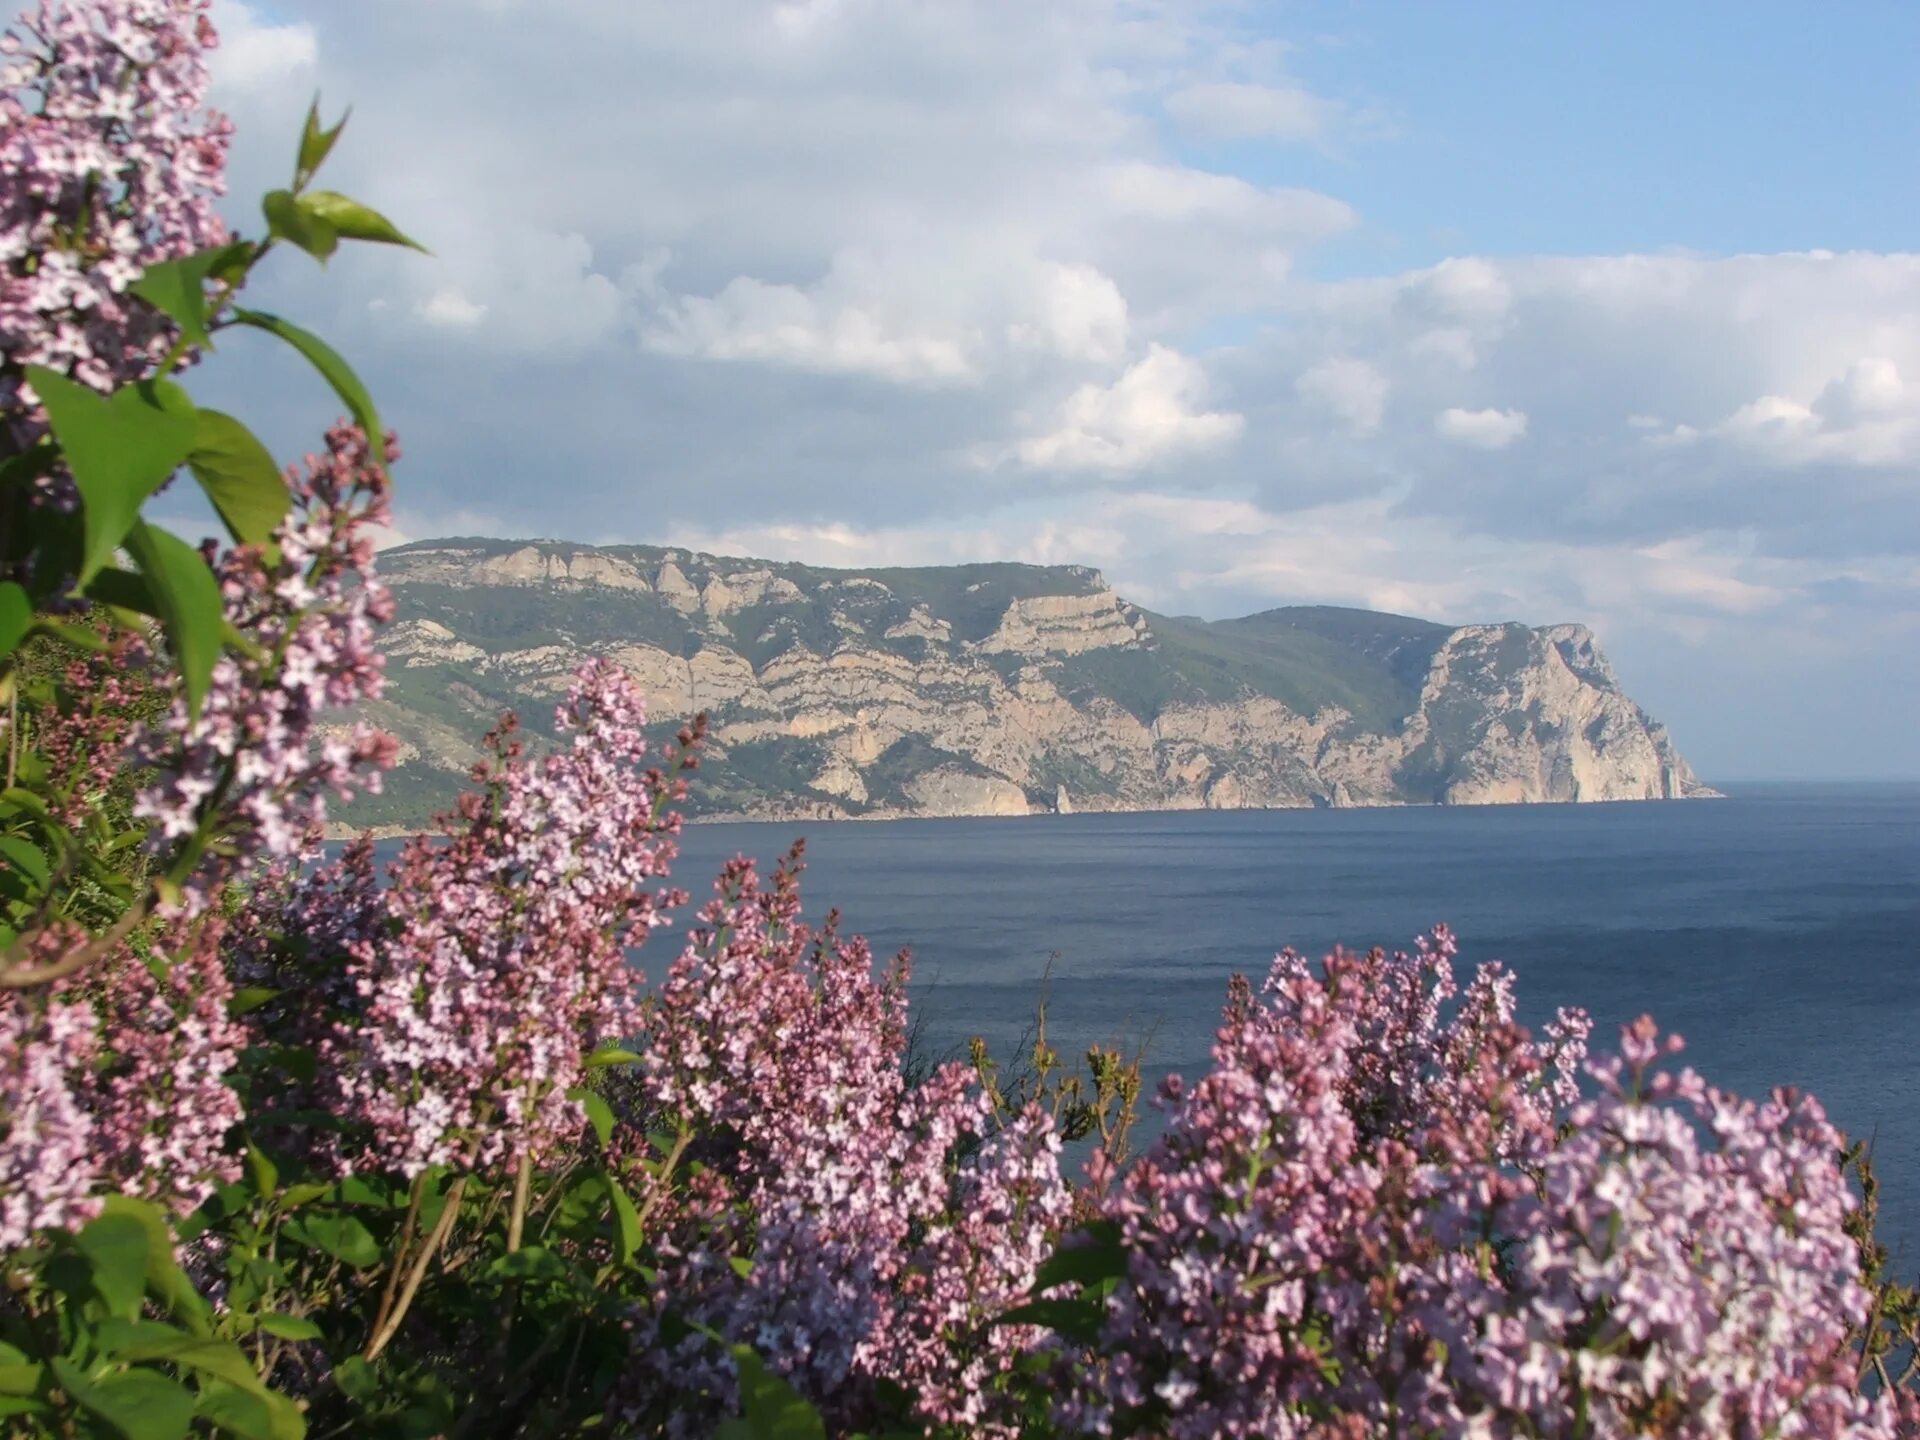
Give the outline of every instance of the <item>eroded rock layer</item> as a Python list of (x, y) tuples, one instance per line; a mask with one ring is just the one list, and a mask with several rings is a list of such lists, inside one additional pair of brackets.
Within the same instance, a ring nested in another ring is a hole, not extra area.
[(1219, 623), (1152, 615), (1124, 601), (1091, 569), (1003, 564), (852, 572), (643, 547), (453, 540), (405, 545), (380, 557), (400, 611), (388, 640), (390, 689), (372, 716), (401, 736), (404, 761), (386, 797), (355, 805), (348, 822), (417, 823), (448, 799), (476, 755), (471, 741), (506, 707), (540, 732), (570, 672), (585, 655), (608, 655), (640, 679), (664, 730), (703, 710), (712, 726), (693, 811), (763, 817), (1002, 815), (1065, 811), (1656, 799), (1709, 795), (1665, 734), (1623, 691), (1584, 626), (1447, 625), (1334, 607), (1290, 607)]

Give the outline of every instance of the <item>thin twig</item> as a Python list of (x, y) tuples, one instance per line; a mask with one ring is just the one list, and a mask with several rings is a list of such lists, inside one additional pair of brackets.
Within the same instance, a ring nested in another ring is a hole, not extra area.
[(13, 788), (16, 781), (20, 743), (19, 739), (18, 678), (16, 674), (8, 695), (8, 747), (6, 777), (7, 788)]
[(516, 1176), (511, 1209), (508, 1224), (506, 1249), (509, 1254), (516, 1253), (521, 1247), (532, 1177), (532, 1156), (530, 1149), (523, 1153)]
[[(74, 974), (103, 957), (124, 939), (146, 916), (150, 907), (150, 896), (126, 910), (107, 931), (69, 952), (57, 960), (43, 966), (15, 965), (0, 970), (0, 990), (19, 990), (50, 983)], [(25, 941), (16, 941), (12, 954), (22, 946)]]
[(423, 1170), (414, 1178), (408, 1212), (401, 1233), (400, 1246), (396, 1252), (386, 1280), (373, 1328), (375, 1334), (384, 1326), (391, 1312), (400, 1278), (411, 1246), (427, 1180), (427, 1172)]
[(666, 1194), (669, 1180), (678, 1162), (691, 1140), (692, 1132), (690, 1128), (681, 1128), (657, 1175), (659, 1184), (652, 1188), (645, 1203), (637, 1211), (637, 1222), (640, 1232), (644, 1237), (646, 1222), (662, 1197)]
[(468, 1177), (463, 1174), (449, 1190), (441, 1215), (408, 1275), (393, 1312), (370, 1340), (362, 1358), (371, 1362), (383, 1351), (395, 1335), (414, 1299), (436, 1254), (453, 1228)]

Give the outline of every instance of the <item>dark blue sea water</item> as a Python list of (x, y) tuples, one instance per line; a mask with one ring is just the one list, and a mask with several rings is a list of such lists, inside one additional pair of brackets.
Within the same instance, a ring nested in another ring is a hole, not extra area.
[[(1688, 1039), (1688, 1059), (1716, 1085), (1751, 1094), (1789, 1082), (1816, 1093), (1849, 1132), (1874, 1136), (1885, 1196), (1882, 1228), (1920, 1270), (1920, 786), (1748, 785), (1724, 801), (1612, 805), (1114, 815), (825, 824), (729, 824), (689, 828), (675, 876), (698, 896), (723, 858), (743, 851), (769, 862), (798, 834), (807, 837), (809, 911), (835, 906), (883, 952), (910, 946), (915, 954), (914, 1000), (935, 1049), (958, 1048), (980, 1033), (1002, 1054), (1016, 1046), (1044, 989), (1056, 1048), (1146, 1036), (1151, 1073), (1201, 1072), (1229, 976), (1261, 973), (1278, 947), (1402, 945), (1437, 921), (1455, 928), (1467, 964), (1499, 958), (1516, 970), (1524, 1020), (1536, 1024), (1563, 1003), (1587, 1006), (1609, 1038), (1618, 1024), (1646, 1011)], [(662, 969), (668, 955), (650, 946), (641, 963)]]

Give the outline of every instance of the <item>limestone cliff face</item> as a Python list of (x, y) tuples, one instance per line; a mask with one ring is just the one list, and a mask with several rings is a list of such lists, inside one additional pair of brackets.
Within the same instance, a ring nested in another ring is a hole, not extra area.
[(571, 671), (586, 655), (608, 655), (637, 677), (663, 727), (705, 710), (713, 738), (696, 790), (696, 811), (774, 817), (1016, 814), (1095, 810), (1614, 800), (1708, 796), (1663, 731), (1623, 692), (1589, 632), (1579, 625), (1450, 627), (1361, 611), (1299, 606), (1221, 623), (1153, 616), (1121, 599), (1090, 569), (999, 565), (849, 572), (643, 548), (450, 540), (402, 547), (380, 558), (400, 613), (388, 637), (390, 690), (373, 717), (399, 733), (407, 758), (380, 819), (412, 820), (442, 801), (473, 756), (471, 740), (499, 708), (514, 707), (538, 730)]

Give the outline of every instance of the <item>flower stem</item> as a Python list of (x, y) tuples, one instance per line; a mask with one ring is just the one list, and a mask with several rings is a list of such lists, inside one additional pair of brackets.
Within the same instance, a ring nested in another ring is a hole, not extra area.
[(463, 1174), (449, 1190), (440, 1216), (409, 1272), (392, 1312), (369, 1341), (362, 1358), (370, 1362), (382, 1352), (393, 1338), (404, 1319), (434, 1258), (452, 1230), (468, 1179)]

